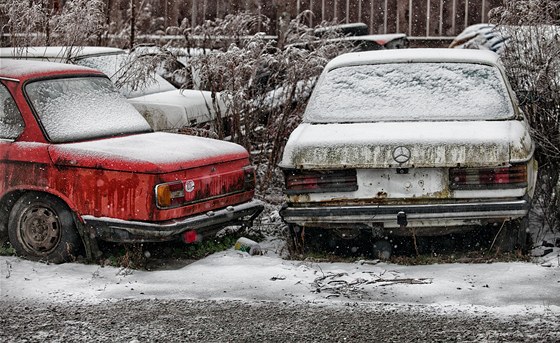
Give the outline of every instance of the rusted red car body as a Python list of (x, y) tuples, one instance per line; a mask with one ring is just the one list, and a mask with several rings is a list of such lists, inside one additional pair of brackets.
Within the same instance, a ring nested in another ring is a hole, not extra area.
[[(31, 192), (39, 198), (43, 195), (65, 207), (73, 217), (74, 228), (59, 227), (56, 231), (76, 229), (82, 240), (92, 237), (118, 242), (138, 242), (171, 240), (185, 236), (190, 240), (213, 233), (226, 224), (249, 224), (262, 211), (263, 205), (254, 199), (254, 168), (250, 166), (248, 153), (244, 148), (228, 142), (168, 133), (144, 131), (76, 141), (53, 142), (31, 101), (26, 86), (39, 80), (106, 78), (102, 73), (87, 68), (51, 63), (3, 60), (0, 66), (0, 89), (7, 100), (13, 99), (21, 116), (21, 131), (17, 137), (0, 137), (0, 173), (3, 177), (0, 183), (0, 228), (2, 233), (10, 232), (10, 241), (30, 235), (28, 247), (21, 253), (31, 258), (61, 260), (51, 256), (55, 243), (40, 243), (45, 235), (52, 241), (63, 239), (47, 232), (43, 236), (34, 229), (17, 228), (9, 221), (18, 216), (13, 213), (19, 198)], [(54, 207), (56, 219), (50, 219), (50, 214), (36, 215), (35, 221), (26, 216), (19, 218), (23, 224), (53, 222), (60, 216)], [(6, 116), (8, 105), (0, 105), (0, 116)], [(35, 243), (42, 251), (32, 252)]]

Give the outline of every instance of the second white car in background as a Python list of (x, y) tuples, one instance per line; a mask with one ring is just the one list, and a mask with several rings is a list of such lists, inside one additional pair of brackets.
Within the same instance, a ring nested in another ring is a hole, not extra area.
[(29, 47), (25, 48), (0, 48), (0, 57), (39, 60), (55, 62), (71, 63), (97, 69), (108, 75), (127, 99), (146, 119), (155, 131), (174, 131), (187, 127), (195, 127), (212, 128), (219, 108), (223, 117), (225, 106), (218, 93), (216, 100), (212, 99), (211, 92), (199, 90), (178, 89), (156, 73), (150, 73), (146, 79), (139, 82), (124, 74), (133, 68), (137, 70), (143, 66), (132, 65), (134, 60), (132, 56), (122, 49), (105, 47)]

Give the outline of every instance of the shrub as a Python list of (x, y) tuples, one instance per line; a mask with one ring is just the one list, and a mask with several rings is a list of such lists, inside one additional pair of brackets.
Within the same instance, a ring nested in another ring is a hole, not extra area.
[(194, 37), (203, 37), (202, 41), (221, 41), (229, 46), (221, 50), (217, 50), (189, 58), (188, 68), (195, 70), (193, 83), (215, 94), (219, 92), (226, 103), (226, 111), (219, 114), (217, 123), (218, 135), (222, 138), (226, 137), (254, 152), (253, 157), (255, 163), (260, 166), (260, 185), (262, 192), (269, 186), (287, 138), (300, 122), (303, 111), (318, 76), (328, 61), (339, 54), (350, 50), (350, 44), (330, 39), (340, 34), (333, 32), (328, 36), (316, 37), (313, 33), (313, 29), (302, 24), (301, 18), (308, 13), (304, 13), (290, 22), (280, 22), (280, 35), (277, 42), (267, 38), (263, 33), (255, 32), (258, 22), (263, 26), (269, 22), (267, 18), (259, 20), (256, 15), (248, 13), (227, 16), (223, 19), (209, 21), (187, 33), (187, 42), (194, 42)]
[(551, 0), (516, 0), (514, 1), (504, 1), (504, 5), (493, 10), (491, 15), (502, 35), (508, 37), (502, 57), (509, 78), (531, 126), (537, 146), (536, 157), (540, 164), (538, 185), (536, 198), (536, 210), (542, 214), (543, 226), (560, 232), (560, 57), (560, 2)]

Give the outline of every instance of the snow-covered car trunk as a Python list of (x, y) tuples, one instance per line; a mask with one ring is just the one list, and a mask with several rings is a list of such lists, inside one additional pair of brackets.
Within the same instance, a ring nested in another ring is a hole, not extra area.
[[(307, 194), (308, 201), (341, 201), (345, 199), (353, 202), (359, 200), (398, 200), (413, 199), (417, 201), (423, 198), (463, 198), (472, 196), (472, 191), (453, 189), (454, 184), (450, 177), (450, 171), (460, 171), (462, 167), (502, 168), (514, 163), (525, 163), (533, 148), (522, 121), (498, 121), (492, 122), (474, 121), (467, 122), (364, 123), (354, 124), (327, 124), (323, 125), (301, 124), (293, 134), (285, 150), (283, 164), (301, 170), (318, 170), (355, 169), (358, 187), (354, 192), (344, 188), (341, 192), (320, 192)], [(525, 187), (517, 189), (494, 189), (490, 191), (478, 190), (477, 195), (482, 198), (493, 198), (500, 194), (504, 196), (522, 196), (526, 191)], [(301, 195), (296, 195), (289, 191), (290, 201), (301, 202)], [(409, 158), (399, 163), (398, 158)], [(327, 143), (323, 137), (330, 137)], [(473, 138), (473, 131), (478, 134)]]
[(281, 213), (285, 221), (297, 228), (352, 228), (385, 229), (394, 234), (410, 234), (408, 227), (422, 228), (414, 234), (423, 235), (453, 232), (474, 224), (494, 223), (523, 218), (527, 215), (535, 184), (536, 163), (533, 159), (534, 146), (526, 124), (494, 53), (418, 50), (348, 54), (335, 59), (326, 67), (310, 100), (304, 116), (304, 121), (289, 137), (280, 166), (286, 175), (287, 204)]
[[(524, 121), (440, 121), (438, 122), (408, 122), (404, 123), (388, 122), (345, 124), (325, 124), (319, 125), (303, 123), (294, 131), (284, 153), (284, 163), (305, 169), (324, 169), (343, 166), (351, 166), (355, 168), (390, 168), (478, 166), (501, 166), (505, 163), (524, 161), (533, 148)], [(397, 162), (392, 154), (396, 148), (402, 146), (412, 147), (407, 161)]]
[(206, 124), (211, 127), (216, 117), (216, 106), (224, 115), (226, 108), (218, 93), (215, 104), (209, 91), (191, 90), (182, 90), (176, 89), (157, 93), (127, 99), (144, 117), (155, 131), (173, 131), (184, 127), (202, 125)]

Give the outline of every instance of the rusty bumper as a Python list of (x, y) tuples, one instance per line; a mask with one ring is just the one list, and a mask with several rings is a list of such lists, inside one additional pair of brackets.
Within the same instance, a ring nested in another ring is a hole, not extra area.
[(208, 237), (212, 236), (224, 226), (233, 225), (252, 225), (253, 220), (261, 213), (264, 208), (263, 202), (256, 200), (251, 200), (251, 201), (222, 209), (208, 212), (199, 215), (163, 222), (149, 222), (129, 221), (111, 218), (99, 218), (86, 215), (82, 217), (87, 227), (93, 232), (96, 237), (106, 241), (127, 243), (154, 242), (168, 241), (180, 238), (182, 234), (188, 231), (194, 231), (203, 237)]
[(530, 207), (530, 198), (517, 199), (471, 202), (461, 202), (430, 204), (380, 205), (332, 206), (319, 206), (310, 204), (295, 206), (287, 205), (279, 212), (285, 222), (301, 226), (322, 227), (331, 227), (346, 224), (362, 224), (373, 225), (387, 228), (399, 227), (398, 217), (404, 214), (411, 225), (421, 224), (425, 226), (434, 225), (463, 225), (480, 221), (494, 221), (521, 218), (527, 215)]

